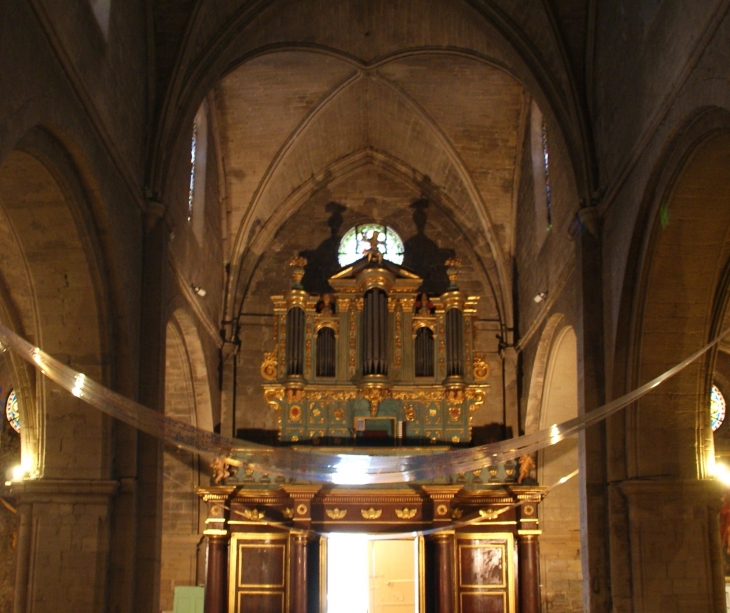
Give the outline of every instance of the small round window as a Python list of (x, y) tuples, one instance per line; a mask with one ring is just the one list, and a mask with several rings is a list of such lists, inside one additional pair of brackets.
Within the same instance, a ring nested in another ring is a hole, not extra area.
[(20, 432), (20, 413), (17, 395), (13, 389), (9, 395), (6, 402), (6, 416), (11, 426), (16, 432)]
[(724, 396), (720, 391), (717, 386), (713, 385), (711, 389), (710, 400), (711, 426), (714, 433), (722, 424), (725, 418), (726, 412), (726, 404)]
[(392, 228), (377, 224), (362, 224), (351, 228), (343, 237), (340, 243), (338, 255), (339, 264), (344, 267), (357, 261), (364, 257), (364, 253), (370, 246), (374, 231), (379, 233), (377, 248), (385, 259), (397, 265), (401, 264), (403, 260), (404, 248), (402, 240)]

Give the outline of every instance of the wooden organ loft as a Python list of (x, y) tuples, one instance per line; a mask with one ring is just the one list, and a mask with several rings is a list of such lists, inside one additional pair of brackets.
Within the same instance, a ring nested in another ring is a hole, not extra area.
[[(245, 465), (217, 483), (197, 490), (208, 506), (206, 613), (342, 613), (359, 610), (373, 613), (539, 613), (537, 507), (545, 492), (513, 461), (465, 474), (447, 475), (421, 483), (359, 486), (304, 482), (259, 472)], [(471, 442), (471, 412), (485, 400), (489, 372), (485, 356), (473, 345), (477, 298), (464, 295), (456, 286), (457, 260), (447, 261), (450, 288), (438, 297), (418, 293), (423, 280), (406, 269), (381, 258), (375, 234), (363, 258), (329, 278), (333, 293), (314, 297), (302, 289), (305, 259), (292, 259), (294, 284), (285, 294), (272, 297), (275, 316), (274, 349), (265, 355), (261, 370), (265, 400), (279, 415), (280, 444), (318, 453), (404, 455), (443, 453)], [(396, 535), (391, 541), (372, 538), (388, 534)]]

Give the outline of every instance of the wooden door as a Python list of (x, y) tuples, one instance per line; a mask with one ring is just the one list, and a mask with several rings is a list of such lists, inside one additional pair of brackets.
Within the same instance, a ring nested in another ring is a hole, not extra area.
[(458, 595), (459, 613), (515, 613), (515, 585), (514, 542), (511, 534), (473, 534), (465, 533), (457, 535)]
[(370, 613), (417, 613), (417, 558), (418, 552), (415, 540), (374, 540), (369, 542), (370, 548), (369, 556), (370, 568)]

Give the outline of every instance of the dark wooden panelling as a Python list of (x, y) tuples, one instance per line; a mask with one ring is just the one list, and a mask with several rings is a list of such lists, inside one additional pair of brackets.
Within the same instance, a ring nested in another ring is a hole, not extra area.
[(505, 594), (469, 593), (465, 592), (461, 594), (461, 613), (507, 613)]

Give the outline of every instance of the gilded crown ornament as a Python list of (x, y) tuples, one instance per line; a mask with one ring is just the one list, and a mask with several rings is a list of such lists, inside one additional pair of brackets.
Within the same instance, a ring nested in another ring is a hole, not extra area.
[(453, 257), (446, 260), (445, 264), (447, 268), (447, 275), (450, 281), (451, 289), (456, 289), (456, 279), (459, 273), (462, 264), (461, 259), (456, 257)]
[(290, 259), (289, 265), (292, 269), (292, 277), (294, 282), (294, 286), (297, 290), (301, 288), (301, 281), (304, 275), (304, 268), (307, 263), (307, 259), (302, 256), (298, 255)]

